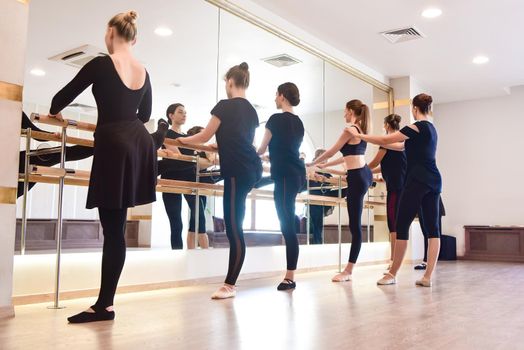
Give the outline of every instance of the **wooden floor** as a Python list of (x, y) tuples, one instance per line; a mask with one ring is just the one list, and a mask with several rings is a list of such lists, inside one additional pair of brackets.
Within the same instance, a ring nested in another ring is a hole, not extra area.
[(421, 274), (408, 265), (400, 272), (398, 285), (377, 287), (375, 281), (382, 273), (384, 266), (361, 267), (355, 273), (353, 282), (337, 284), (330, 282), (331, 272), (317, 272), (297, 275), (298, 287), (293, 293), (275, 291), (278, 278), (240, 281), (238, 298), (214, 302), (208, 298), (218, 285), (207, 285), (121, 295), (116, 298), (117, 320), (83, 325), (68, 325), (65, 317), (93, 303), (93, 299), (82, 299), (63, 302), (67, 309), (49, 311), (44, 304), (16, 307), (16, 318), (0, 322), (0, 349), (66, 349), (70, 350), (91, 349), (367, 349), (524, 349), (524, 264), (469, 262), (440, 263), (434, 288), (415, 287), (414, 282)]

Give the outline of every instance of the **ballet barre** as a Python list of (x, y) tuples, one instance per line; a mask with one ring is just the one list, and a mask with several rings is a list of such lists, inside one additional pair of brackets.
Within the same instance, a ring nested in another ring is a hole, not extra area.
[(63, 128), (74, 128), (79, 130), (88, 131), (94, 132), (96, 128), (96, 125), (90, 123), (77, 121), (72, 119), (65, 119), (65, 118), (61, 120), (54, 117), (48, 115), (44, 115), (37, 113), (31, 113), (30, 117), (31, 121), (49, 125), (57, 126)]

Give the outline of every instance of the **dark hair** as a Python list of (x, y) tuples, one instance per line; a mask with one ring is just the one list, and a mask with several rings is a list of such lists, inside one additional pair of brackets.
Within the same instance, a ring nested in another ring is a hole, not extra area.
[(431, 105), (433, 101), (432, 97), (430, 95), (423, 93), (421, 93), (414, 97), (412, 101), (413, 106), (417, 107), (422, 114), (427, 114), (429, 113), (431, 109)]
[(166, 111), (166, 116), (170, 125), (172, 125), (172, 122), (170, 116), (169, 118), (169, 114), (171, 114), (175, 113), (177, 108), (180, 107), (184, 107), (184, 105), (180, 103), (175, 103), (170, 105), (169, 105)]
[(226, 80), (233, 79), (235, 87), (247, 89), (249, 85), (250, 79), (249, 67), (247, 63), (243, 62), (241, 64), (231, 67), (226, 74), (225, 78)]
[(137, 27), (136, 22), (138, 15), (136, 11), (131, 10), (125, 13), (120, 13), (112, 17), (108, 22), (108, 26), (114, 28), (118, 34), (128, 42), (132, 41), (136, 39), (137, 33)]
[(370, 126), (370, 115), (368, 106), (361, 101), (357, 99), (349, 101), (346, 105), (346, 108), (352, 110), (357, 118), (357, 124), (361, 129), (364, 134), (368, 134), (368, 129)]
[(187, 131), (187, 135), (190, 136), (200, 133), (204, 128), (205, 127), (199, 126), (194, 126)]
[(400, 128), (401, 116), (396, 114), (391, 114), (384, 118), (384, 123), (389, 125), (389, 127), (393, 130), (399, 130)]
[(286, 83), (280, 85), (277, 89), (279, 95), (283, 95), (289, 103), (293, 106), (297, 106), (300, 102), (300, 96), (298, 88), (295, 84), (290, 82), (286, 82)]

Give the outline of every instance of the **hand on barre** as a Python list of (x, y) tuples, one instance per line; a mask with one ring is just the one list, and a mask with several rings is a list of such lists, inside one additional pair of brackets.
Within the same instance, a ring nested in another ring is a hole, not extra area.
[(61, 112), (60, 112), (55, 115), (49, 114), (49, 118), (53, 118), (59, 121), (63, 122), (64, 120), (63, 116), (62, 116)]

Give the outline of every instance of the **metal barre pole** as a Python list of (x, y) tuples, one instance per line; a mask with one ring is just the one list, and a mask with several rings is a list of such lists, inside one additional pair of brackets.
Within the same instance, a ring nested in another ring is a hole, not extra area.
[(341, 273), (342, 271), (342, 237), (341, 216), (341, 206), (340, 201), (342, 197), (341, 176), (339, 176), (339, 183), (338, 196), (339, 200), (338, 205), (338, 230), (339, 250), (339, 271), (337, 272)]
[[(59, 309), (64, 307), (59, 306), (60, 275), (61, 259), (61, 243), (62, 239), (63, 219), (62, 217), (63, 203), (64, 177), (60, 177), (59, 182), (58, 205), (57, 221), (56, 234), (56, 261), (55, 282), (54, 305), (48, 308), (53, 309)], [(62, 127), (61, 153), (60, 162), (60, 168), (65, 169), (65, 155), (66, 149), (65, 149), (67, 134), (67, 127)]]
[(31, 129), (27, 127), (26, 132), (26, 149), (24, 163), (24, 175), (23, 196), (22, 211), (21, 234), (21, 240), (20, 251), (21, 255), (25, 255), (26, 244), (27, 224), (27, 198), (28, 192), (29, 170), (30, 151), (31, 137)]
[[(199, 191), (197, 187), (195, 197), (195, 217), (195, 249), (197, 246), (199, 241), (198, 239), (199, 231), (200, 201)], [(197, 152), (196, 157), (196, 182), (199, 183), (200, 177), (199, 173), (200, 171), (200, 167), (199, 162), (200, 156)]]

